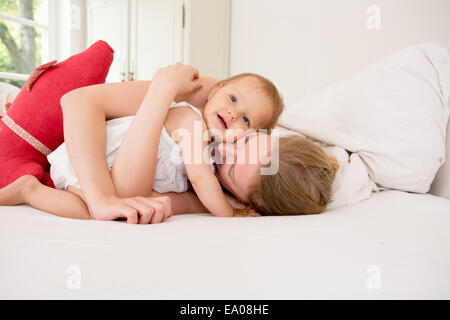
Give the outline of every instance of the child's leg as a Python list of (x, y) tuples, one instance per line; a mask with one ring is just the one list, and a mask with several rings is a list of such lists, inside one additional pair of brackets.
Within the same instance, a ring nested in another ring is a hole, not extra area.
[(87, 206), (81, 198), (75, 194), (70, 192), (51, 188), (40, 183), (34, 176), (26, 175), (18, 179), (11, 184), (4, 188), (0, 189), (0, 205), (15, 205), (24, 203), (28, 204), (37, 209), (62, 217), (78, 219), (92, 219)]

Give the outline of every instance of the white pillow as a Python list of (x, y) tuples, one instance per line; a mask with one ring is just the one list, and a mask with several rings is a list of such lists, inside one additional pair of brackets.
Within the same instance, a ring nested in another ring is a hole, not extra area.
[(426, 43), (398, 51), (364, 68), (349, 78), (331, 85), (324, 90), (296, 104), (287, 107), (280, 119), (280, 124), (310, 137), (345, 149), (358, 155), (367, 167), (369, 178), (382, 188), (422, 193), (428, 192), (431, 184), (440, 166), (445, 162), (445, 135), (449, 117), (450, 99), (450, 55), (446, 48), (436, 43)]
[(20, 91), (21, 89), (8, 83), (0, 82), (0, 116), (1, 116), (6, 113), (5, 112), (5, 106), (8, 102), (12, 103), (17, 95)]

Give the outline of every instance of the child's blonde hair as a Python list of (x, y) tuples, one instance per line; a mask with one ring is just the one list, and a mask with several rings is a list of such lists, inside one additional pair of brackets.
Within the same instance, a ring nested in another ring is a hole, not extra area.
[(273, 82), (266, 78), (258, 74), (252, 73), (242, 73), (233, 76), (219, 82), (225, 85), (243, 78), (250, 77), (257, 79), (261, 83), (263, 92), (268, 96), (272, 103), (273, 109), (273, 113), (271, 118), (269, 122), (265, 127), (260, 129), (266, 129), (269, 135), (276, 124), (280, 115), (284, 108), (284, 103), (283, 98), (281, 94), (273, 83)]
[(257, 183), (250, 188), (248, 198), (250, 206), (262, 215), (296, 215), (317, 214), (323, 212), (332, 197), (332, 184), (339, 165), (335, 157), (327, 154), (324, 150), (309, 139), (293, 135), (295, 136), (279, 137), (279, 165), (277, 173), (273, 175), (261, 175)]

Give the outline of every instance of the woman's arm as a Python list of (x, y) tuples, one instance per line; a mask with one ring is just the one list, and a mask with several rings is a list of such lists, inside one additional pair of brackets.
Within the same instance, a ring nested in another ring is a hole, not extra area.
[(61, 104), (63, 113), (65, 142), (72, 162), (85, 191), (87, 203), (91, 204), (102, 198), (116, 196), (115, 190), (107, 166), (105, 156), (106, 131), (105, 120), (132, 115), (136, 113), (149, 88), (150, 82), (127, 82), (96, 85), (76, 89), (64, 95), (61, 100)]
[[(108, 171), (104, 153), (105, 147), (105, 120), (137, 114), (136, 113), (144, 99), (151, 83), (149, 80), (123, 83), (112, 83), (90, 86), (77, 89), (68, 93), (62, 97), (61, 102), (64, 118), (64, 130), (67, 148), (73, 164), (85, 192), (87, 203), (93, 215), (97, 217), (102, 216), (106, 219), (112, 219), (112, 211), (121, 211), (119, 216), (123, 216), (124, 206), (117, 206), (117, 194), (111, 176)], [(185, 100), (191, 103), (205, 103), (209, 91), (214, 82), (212, 78), (201, 78), (200, 81), (205, 84), (202, 89), (191, 94), (185, 93), (176, 96), (175, 101)], [(159, 139), (159, 135), (153, 139)]]
[[(77, 173), (89, 207), (93, 215), (98, 219), (111, 219), (126, 215), (133, 215), (133, 211), (127, 210), (123, 213), (117, 212), (125, 209), (116, 206), (113, 210), (107, 203), (117, 202), (118, 195), (114, 187), (112, 179), (107, 167), (105, 157), (105, 142), (106, 138), (105, 119), (111, 116), (120, 116), (124, 115), (119, 109), (111, 109), (111, 114), (106, 114), (104, 109), (90, 95), (96, 88), (90, 88), (81, 94), (70, 94), (63, 96), (61, 103), (63, 110), (65, 140), (69, 156)], [(143, 110), (148, 113), (148, 109), (153, 107), (157, 116), (153, 118), (157, 122), (163, 122), (170, 102), (176, 95), (169, 89), (158, 86), (150, 86), (142, 102)], [(152, 134), (159, 135), (156, 128)], [(134, 208), (141, 212), (140, 208)], [(150, 125), (155, 127), (154, 123)]]
[(152, 189), (155, 171), (159, 140), (162, 129), (170, 104), (175, 98), (176, 91), (169, 87), (156, 87), (152, 84), (128, 130), (127, 131), (117, 152), (111, 170), (111, 176), (115, 183), (116, 192), (119, 197), (132, 196), (150, 196)]
[[(104, 153), (105, 143), (105, 120), (128, 116), (136, 114), (148, 91), (151, 81), (134, 81), (121, 83), (112, 83), (89, 86), (73, 90), (62, 97), (61, 102), (64, 119), (65, 140), (71, 160), (80, 179), (87, 186), (83, 188), (87, 196), (88, 203), (93, 203), (98, 199), (114, 195), (123, 196), (138, 196), (131, 190), (127, 191), (121, 189), (117, 195), (113, 185), (120, 185), (130, 177), (117, 174), (112, 178), (108, 171)], [(179, 94), (175, 97), (175, 101), (185, 101), (196, 106), (203, 107), (207, 100), (208, 93), (217, 81), (207, 77), (200, 77), (200, 81), (203, 85), (201, 89), (188, 93)], [(118, 152), (122, 149), (133, 147), (137, 137), (130, 134), (127, 139), (122, 142)], [(122, 172), (130, 166), (124, 161), (120, 161), (121, 157), (119, 154), (119, 162), (114, 164), (114, 172)], [(146, 139), (144, 149), (159, 142), (160, 132), (155, 137)], [(134, 168), (147, 175), (150, 168), (144, 163), (144, 167)], [(82, 177), (96, 177), (96, 179), (87, 179)]]

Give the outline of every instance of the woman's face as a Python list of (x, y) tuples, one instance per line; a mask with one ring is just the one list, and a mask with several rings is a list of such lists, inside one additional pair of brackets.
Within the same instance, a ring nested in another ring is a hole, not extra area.
[(208, 101), (204, 108), (203, 115), (210, 134), (215, 137), (216, 141), (234, 142), (237, 138), (241, 136), (249, 129), (260, 129), (266, 127), (272, 117), (273, 111), (272, 104), (267, 95), (262, 90), (259, 80), (249, 76), (244, 78), (238, 79), (224, 85), (220, 83), (215, 86), (211, 91), (208, 97)]
[(244, 203), (248, 203), (248, 197), (249, 187), (253, 185), (258, 180), (261, 173), (262, 165), (266, 164), (270, 161), (272, 152), (276, 144), (273, 136), (255, 132), (253, 131), (240, 138), (234, 143), (222, 143), (217, 147), (216, 160), (217, 176), (221, 184), (239, 200)]

